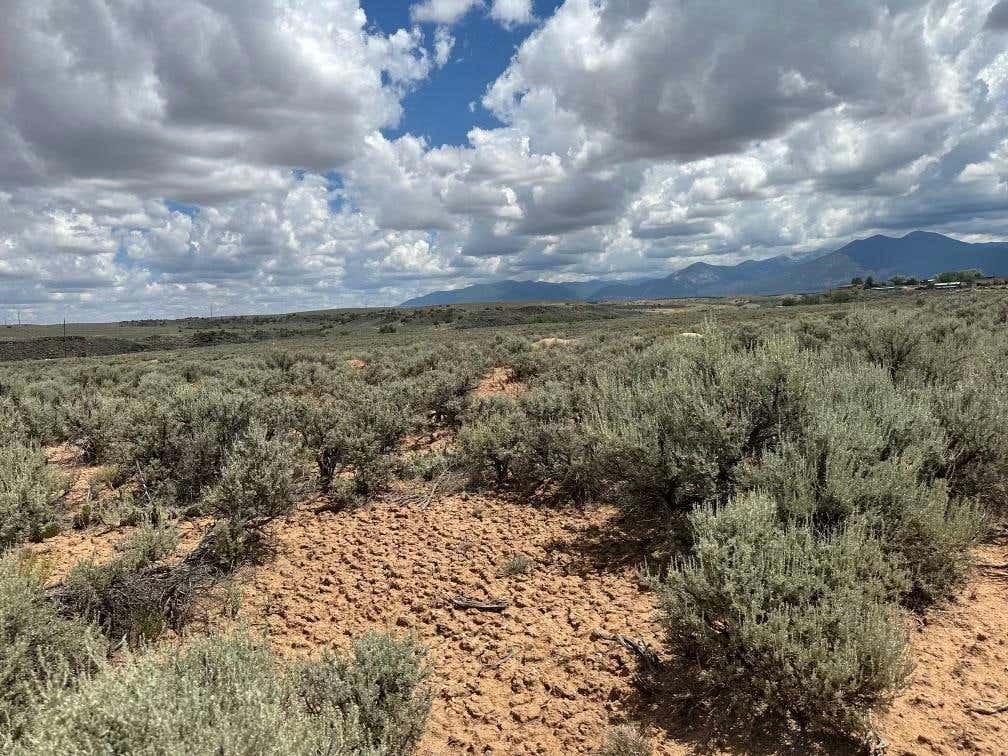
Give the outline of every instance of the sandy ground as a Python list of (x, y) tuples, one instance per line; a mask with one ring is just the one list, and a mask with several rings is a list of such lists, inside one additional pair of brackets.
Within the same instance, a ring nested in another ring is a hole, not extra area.
[(526, 385), (516, 380), (511, 367), (497, 366), (483, 376), (472, 393), (477, 398), (484, 398), (495, 395), (512, 396), (517, 396), (524, 393), (529, 389)]
[(553, 337), (549, 337), (539, 339), (532, 343), (532, 349), (542, 349), (557, 346), (565, 346), (577, 343), (577, 339), (572, 339)]
[[(415, 634), (429, 649), (436, 696), (421, 752), (425, 754), (579, 754), (597, 751), (613, 724), (643, 720), (650, 728), (659, 754), (709, 752), (672, 720), (660, 716), (663, 706), (635, 685), (636, 660), (631, 653), (594, 633), (629, 635), (661, 648), (649, 594), (641, 588), (637, 572), (645, 546), (628, 532), (615, 509), (544, 508), (493, 496), (454, 494), (437, 498), (426, 506), (395, 492), (357, 509), (315, 514), (316, 500), (275, 526), (276, 552), (272, 562), (239, 573), (243, 623), (263, 633), (278, 651), (288, 657), (315, 653), (324, 648), (343, 648), (370, 629)], [(949, 605), (910, 625), (917, 665), (910, 684), (878, 724), (890, 754), (1008, 754), (1008, 713), (980, 714), (971, 708), (1008, 701), (1008, 571), (979, 568), (965, 590)], [(46, 558), (57, 577), (81, 558), (107, 558), (128, 529), (66, 532), (30, 549)], [(459, 595), (507, 601), (508, 607), (500, 613), (453, 607), (451, 598)], [(976, 555), (979, 563), (998, 564), (1008, 561), (1008, 546), (986, 546)], [(530, 565), (524, 574), (504, 574), (516, 555), (524, 556)], [(60, 458), (59, 463), (79, 478), (89, 470)], [(195, 544), (199, 526), (188, 525), (182, 543)]]
[[(649, 598), (638, 589), (634, 566), (638, 556), (613, 540), (618, 534), (614, 511), (546, 511), (486, 497), (460, 495), (443, 499), (425, 508), (382, 500), (352, 512), (296, 517), (279, 529), (276, 562), (242, 577), (243, 617), (257, 624), (281, 653), (305, 654), (327, 646), (345, 647), (351, 639), (371, 629), (414, 633), (429, 647), (437, 694), (422, 753), (584, 753), (599, 745), (610, 722), (628, 718), (624, 703), (632, 698), (633, 657), (614, 644), (591, 639), (593, 629), (654, 639)], [(509, 607), (500, 613), (452, 607), (450, 598), (460, 595), (505, 599)], [(531, 563), (528, 573), (504, 577), (501, 569), (520, 551)]]
[[(911, 631), (916, 667), (910, 685), (879, 723), (879, 728), (888, 742), (890, 754), (1008, 754), (1008, 713), (983, 714), (972, 711), (972, 707), (1005, 704), (1008, 699), (1008, 571), (980, 569), (957, 599), (948, 606), (931, 612)], [(977, 560), (979, 564), (1003, 564), (1008, 558), (1008, 547), (991, 545), (978, 549)]]

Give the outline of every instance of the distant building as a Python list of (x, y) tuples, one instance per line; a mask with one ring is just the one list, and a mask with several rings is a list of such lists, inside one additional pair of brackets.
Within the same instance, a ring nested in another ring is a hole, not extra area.
[(953, 281), (951, 282), (936, 282), (932, 284), (935, 289), (957, 289), (966, 287), (964, 283), (960, 281)]

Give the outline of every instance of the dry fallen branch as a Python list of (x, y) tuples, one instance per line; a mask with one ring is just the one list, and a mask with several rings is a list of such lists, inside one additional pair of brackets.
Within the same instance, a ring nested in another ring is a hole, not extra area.
[[(150, 621), (178, 631), (194, 619), (198, 600), (208, 594), (222, 579), (204, 565), (192, 565), (185, 562), (178, 565), (157, 564), (113, 575), (111, 581), (99, 591), (82, 599), (78, 589), (64, 582), (46, 589), (45, 596), (66, 617), (82, 616), (97, 623), (107, 635), (116, 640), (125, 639), (137, 631), (138, 623)], [(138, 638), (130, 637), (130, 643), (136, 642)]]
[(458, 476), (457, 472), (449, 468), (445, 470), (433, 481), (431, 486), (426, 492), (408, 493), (395, 498), (391, 501), (398, 505), (419, 505), (421, 509), (427, 508), (434, 500), (439, 493), (445, 493), (443, 487), (447, 482), (448, 494), (459, 485), (454, 479)]
[(499, 659), (492, 663), (484, 665), (484, 671), (494, 671), (498, 669), (509, 660), (515, 656), (518, 650), (519, 649), (511, 649), (508, 653)]
[(391, 502), (398, 505), (410, 505), (419, 503), (423, 499), (422, 495), (415, 493), (411, 494), (407, 494), (393, 498)]
[(339, 501), (330, 501), (315, 507), (313, 510), (314, 515), (331, 512), (339, 512), (347, 508), (345, 502)]
[(656, 672), (663, 668), (663, 663), (656, 653), (643, 641), (622, 635), (611, 635), (595, 629), (592, 634), (594, 638), (614, 642), (635, 654), (648, 672)]
[(426, 498), (421, 505), (421, 509), (426, 509), (434, 498), (439, 487), (449, 473), (451, 469), (445, 469), (434, 482)]
[(967, 707), (969, 711), (980, 714), (991, 715), (1002, 713), (1008, 711), (1008, 700), (999, 704), (987, 706), (988, 705), (979, 704)]
[(484, 600), (474, 598), (460, 594), (460, 595), (448, 598), (452, 605), (457, 608), (470, 608), (485, 611), (502, 611), (509, 606), (508, 602), (498, 599), (491, 598)]

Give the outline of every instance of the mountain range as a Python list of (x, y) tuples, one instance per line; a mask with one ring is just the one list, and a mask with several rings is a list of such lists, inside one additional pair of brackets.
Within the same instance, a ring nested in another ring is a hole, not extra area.
[(949, 270), (979, 269), (988, 275), (1008, 276), (1008, 242), (968, 243), (933, 232), (915, 231), (899, 238), (879, 235), (853, 241), (837, 250), (817, 255), (796, 257), (780, 256), (762, 260), (749, 260), (730, 266), (694, 263), (665, 277), (619, 281), (595, 280), (565, 283), (507, 280), (434, 292), (408, 300), (401, 305), (413, 307), (447, 304), (503, 302), (610, 300), (677, 298), (686, 297), (800, 293), (820, 291), (848, 283), (855, 277), (870, 277), (883, 282), (896, 274), (924, 279)]

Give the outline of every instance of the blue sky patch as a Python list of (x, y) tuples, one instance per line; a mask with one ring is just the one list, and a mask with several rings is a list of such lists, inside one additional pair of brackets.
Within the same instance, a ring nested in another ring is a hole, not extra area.
[[(506, 69), (517, 48), (536, 29), (536, 24), (517, 25), (509, 29), (494, 21), (488, 14), (487, 9), (474, 8), (449, 28), (456, 42), (448, 62), (443, 68), (436, 70), (403, 100), (404, 114), (397, 128), (383, 130), (386, 137), (395, 138), (407, 133), (426, 137), (431, 146), (467, 144), (466, 134), (474, 127), (489, 129), (501, 126), (500, 122), (479, 104), (487, 89)], [(401, 28), (412, 28), (408, 2), (383, 2), (376, 0), (364, 0), (362, 4), (370, 24), (388, 35)], [(555, 0), (547, 0), (534, 3), (534, 12), (537, 19), (548, 18), (560, 3)], [(421, 23), (426, 42), (432, 49), (436, 24)]]

